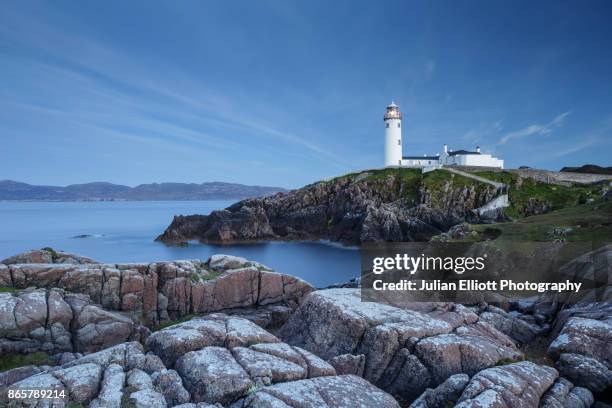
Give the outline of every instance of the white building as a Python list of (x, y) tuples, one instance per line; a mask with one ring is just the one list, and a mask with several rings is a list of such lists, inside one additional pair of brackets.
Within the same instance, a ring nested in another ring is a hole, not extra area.
[(460, 150), (449, 150), (445, 143), (442, 154), (417, 156), (403, 156), (402, 143), (402, 114), (397, 105), (393, 101), (386, 109), (384, 116), (385, 130), (385, 167), (408, 167), (419, 168), (449, 166), (465, 166), (486, 167), (503, 168), (503, 160), (496, 158), (489, 154), (483, 154), (478, 146), (474, 151)]
[(402, 115), (397, 105), (393, 102), (387, 106), (384, 116), (385, 130), (385, 167), (396, 166), (402, 166), (402, 148), (401, 127)]

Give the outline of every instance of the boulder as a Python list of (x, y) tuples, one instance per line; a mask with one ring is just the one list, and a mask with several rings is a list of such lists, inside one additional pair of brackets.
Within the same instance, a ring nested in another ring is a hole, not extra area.
[(469, 376), (465, 374), (455, 374), (446, 379), (445, 381), (434, 389), (429, 388), (417, 399), (410, 405), (410, 408), (446, 408), (455, 405), (469, 381)]
[(23, 379), (34, 375), (42, 371), (38, 366), (32, 365), (28, 365), (19, 367), (0, 372), (0, 390)]
[(588, 389), (580, 387), (575, 387), (571, 382), (564, 378), (559, 378), (543, 396), (540, 402), (540, 408), (590, 408), (594, 402), (593, 394)]
[(531, 362), (524, 361), (522, 362), (484, 369), (472, 377), (463, 391), (456, 404), (457, 408), (495, 407), (504, 408), (537, 407), (544, 393), (551, 387), (558, 377), (558, 372), (551, 367), (538, 365)]
[(594, 392), (601, 392), (612, 386), (612, 317), (602, 320), (597, 320), (581, 317), (571, 317), (563, 327), (558, 336), (549, 344), (548, 352), (556, 361), (556, 366), (562, 376), (566, 377), (576, 385), (588, 388)]
[(246, 393), (253, 384), (248, 374), (233, 357), (230, 351), (222, 347), (211, 346), (195, 351), (188, 352), (177, 361), (176, 367), (177, 371), (183, 379), (186, 388), (196, 402), (219, 403), (226, 404)]
[(195, 318), (183, 323), (171, 326), (154, 333), (147, 340), (147, 347), (160, 357), (164, 364), (169, 367), (172, 367), (177, 359), (188, 352), (198, 350), (204, 347), (211, 346), (222, 346), (225, 342), (227, 334), (227, 328), (224, 320), (211, 318)]
[(558, 370), (564, 376), (576, 384), (584, 386), (597, 393), (602, 392), (612, 384), (612, 371), (598, 360), (581, 354), (562, 353), (554, 365)]
[(77, 351), (82, 352), (90, 352), (99, 350), (128, 340), (138, 333), (136, 324), (130, 318), (115, 312), (105, 310), (96, 305), (87, 305), (79, 312), (76, 323), (78, 327), (75, 334), (75, 346)]
[(167, 404), (171, 406), (182, 404), (190, 401), (190, 394), (184, 387), (181, 378), (178, 373), (174, 370), (163, 369), (154, 373), (152, 376), (153, 382), (155, 389), (159, 390), (163, 395)]
[(489, 307), (488, 310), (480, 314), (480, 320), (489, 324), (521, 344), (528, 344), (533, 343), (536, 339), (544, 334), (547, 328), (546, 326), (541, 326), (530, 322), (520, 314), (507, 312), (498, 308)]
[(7, 265), (16, 264), (50, 264), (54, 263), (69, 264), (86, 264), (97, 263), (90, 258), (85, 257), (60, 251), (56, 251), (50, 248), (44, 248), (39, 250), (32, 250), (15, 255), (0, 261), (0, 263)]
[(0, 287), (9, 287), (13, 286), (13, 280), (11, 275), (10, 270), (5, 264), (1, 263), (0, 264)]
[[(69, 395), (69, 392), (61, 381), (50, 373), (42, 372), (29, 377), (28, 377), (13, 384), (7, 389), (12, 390), (20, 390), (24, 391), (31, 390), (48, 390), (58, 395)], [(45, 407), (45, 402), (49, 404), (50, 400), (44, 400), (33, 398), (20, 399), (18, 406), (31, 407), (35, 407), (39, 404)], [(3, 392), (0, 398), (0, 405), (5, 406), (10, 406), (9, 403), (14, 404), (15, 400), (9, 400), (7, 394)]]
[(232, 404), (230, 408), (255, 408), (259, 407), (290, 408), (318, 408), (322, 407), (337, 408), (371, 407), (384, 408), (399, 408), (399, 404), (388, 394), (378, 389), (370, 383), (359, 377), (352, 375), (323, 377), (278, 384), (260, 389), (247, 397)]
[(101, 366), (91, 363), (87, 363), (52, 371), (52, 375), (61, 381), (67, 389), (71, 400), (78, 404), (87, 404), (98, 395), (100, 384), (102, 378), (103, 370)]
[(100, 391), (96, 399), (91, 402), (90, 408), (121, 408), (122, 396), (122, 390), (124, 386), (126, 376), (122, 367), (118, 364), (112, 363), (105, 369)]
[(473, 374), (504, 361), (515, 360), (522, 357), (511, 339), (485, 322), (480, 322), (475, 314), (459, 308), (442, 313), (434, 310), (428, 313), (402, 309), (383, 304), (361, 301), (359, 289), (330, 289), (310, 293), (278, 333), (282, 340), (294, 346), (298, 346), (337, 364), (348, 359), (345, 355), (363, 355), (365, 359), (363, 377), (402, 400), (413, 401), (428, 388), (436, 387), (454, 374)]
[(143, 370), (148, 374), (152, 374), (157, 371), (160, 371), (166, 368), (163, 362), (157, 355), (152, 352), (147, 352), (145, 358), (143, 366)]
[(134, 367), (127, 375), (126, 382), (127, 386), (139, 391), (142, 390), (153, 389), (153, 382), (151, 377), (147, 373), (140, 369)]
[(129, 395), (129, 400), (132, 405), (136, 408), (166, 408), (167, 406), (166, 402), (162, 394), (151, 389), (145, 389), (138, 391), (134, 392)]
[(339, 375), (351, 374), (359, 376), (363, 376), (365, 365), (365, 355), (342, 354), (334, 357), (329, 361)]
[(26, 290), (0, 294), (0, 354), (13, 352), (20, 353), (27, 353), (42, 351), (52, 354), (66, 352), (92, 352), (133, 339), (138, 340), (142, 335), (146, 336), (147, 331), (129, 318), (117, 312), (107, 311), (91, 303), (87, 295), (69, 294), (59, 289), (26, 289)]
[(221, 254), (216, 255), (212, 255), (207, 262), (209, 268), (214, 271), (223, 271), (233, 269), (237, 269), (245, 265), (249, 261), (243, 257)]
[(278, 382), (286, 382), (306, 378), (307, 372), (305, 368), (293, 362), (265, 353), (242, 347), (237, 347), (232, 350), (235, 359), (245, 370), (256, 383), (267, 385)]
[(135, 368), (144, 369), (146, 358), (144, 354), (143, 346), (137, 342), (129, 342), (116, 345), (94, 353), (88, 354), (78, 359), (65, 364), (63, 367), (70, 367), (87, 363), (93, 363), (99, 365), (105, 369), (112, 364), (120, 366), (127, 372)]

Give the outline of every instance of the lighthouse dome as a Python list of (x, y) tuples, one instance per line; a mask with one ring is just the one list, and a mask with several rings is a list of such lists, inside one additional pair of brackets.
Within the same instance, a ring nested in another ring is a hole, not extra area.
[(402, 114), (400, 110), (399, 111), (399, 106), (394, 103), (394, 101), (393, 101), (386, 107), (386, 111), (384, 115), (384, 120), (391, 119), (402, 119)]

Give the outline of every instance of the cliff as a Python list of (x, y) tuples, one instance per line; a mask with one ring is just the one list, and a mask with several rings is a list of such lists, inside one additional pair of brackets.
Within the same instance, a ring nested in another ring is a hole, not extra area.
[(365, 171), (346, 175), (327, 181), (322, 181), (296, 190), (267, 197), (243, 200), (223, 210), (213, 212), (209, 215), (176, 216), (169, 227), (156, 240), (169, 244), (180, 244), (195, 239), (205, 242), (227, 242), (272, 239), (294, 240), (299, 239), (323, 239), (348, 243), (356, 243), (376, 241), (423, 241), (463, 221), (478, 222), (485, 218), (489, 221), (500, 219), (499, 210), (485, 214), (476, 210), (503, 194), (502, 188), (443, 170), (422, 174), (420, 170), (403, 168)]

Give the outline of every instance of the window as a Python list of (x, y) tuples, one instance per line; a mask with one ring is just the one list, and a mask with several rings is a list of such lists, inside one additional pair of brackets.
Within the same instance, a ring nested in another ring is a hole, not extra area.
[(401, 145), (401, 139), (398, 139), (398, 145)]
[(386, 128), (389, 128), (389, 124), (388, 121), (386, 124)]
[(397, 124), (398, 129), (399, 128), (401, 127), (401, 123), (399, 121)]

